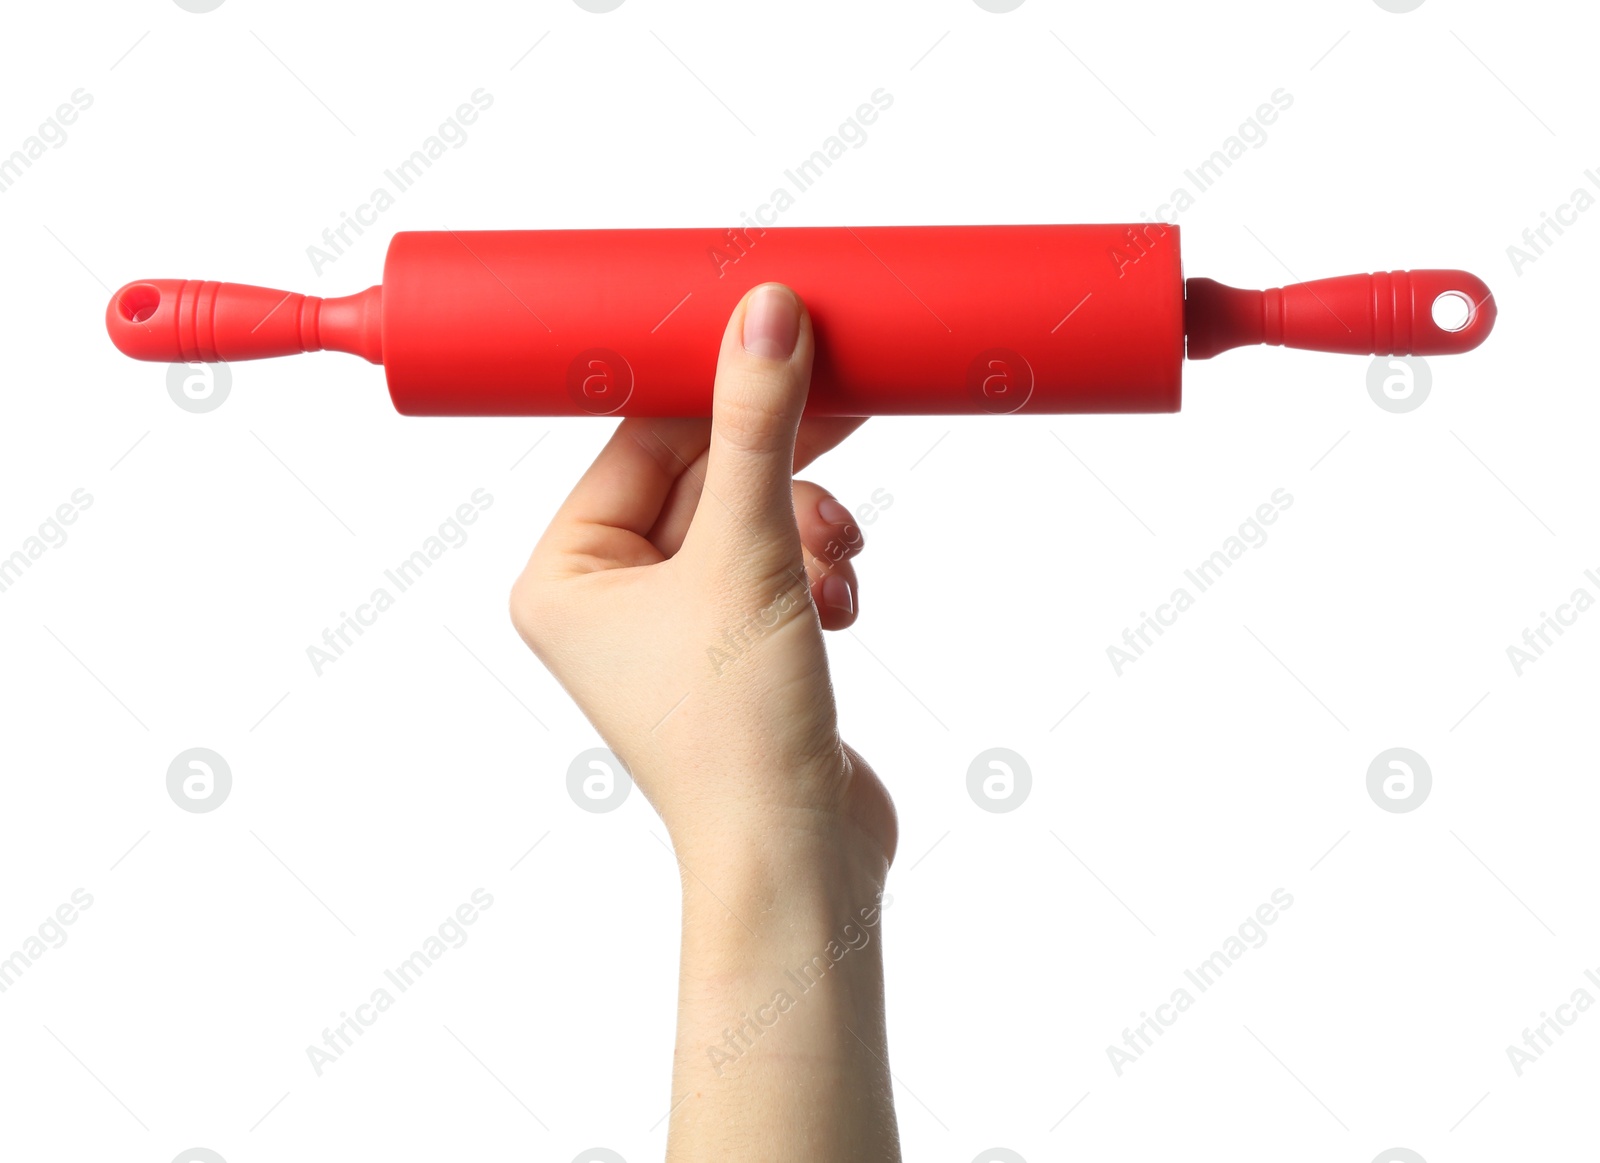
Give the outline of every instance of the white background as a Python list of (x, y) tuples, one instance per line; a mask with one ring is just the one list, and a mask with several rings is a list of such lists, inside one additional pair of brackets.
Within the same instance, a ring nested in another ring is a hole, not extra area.
[[(895, 104), (783, 219), (789, 225), (1126, 221), (1151, 213), (1279, 87), (1294, 103), (1181, 221), (1187, 272), (1251, 288), (1356, 271), (1461, 266), (1487, 279), (1500, 307), (1497, 334), (1470, 356), (1432, 359), (1433, 393), (1416, 411), (1393, 415), (1367, 395), (1367, 360), (1260, 348), (1188, 365), (1184, 412), (1165, 416), (875, 420), (811, 472), (854, 508), (884, 489), (862, 565), (864, 615), (831, 651), (846, 735), (888, 779), (903, 823), (885, 926), (892, 1060), (907, 1159), (967, 1162), (998, 1145), (1026, 1158), (1369, 1160), (1396, 1145), (1442, 1161), (1575, 1157), (1592, 1148), (1600, 1017), (1590, 1010), (1519, 1078), (1505, 1052), (1600, 967), (1592, 714), (1600, 613), (1588, 612), (1519, 678), (1506, 649), (1600, 568), (1593, 517), (1595, 264), (1600, 213), (1586, 213), (1518, 274), (1506, 251), (1598, 168), (1589, 6), (1429, 1), (1408, 15), (1348, 2), (1083, 5), (1031, 0), (1003, 15), (970, 2), (669, 5), (633, 0), (602, 16), (563, 0), (419, 6), (232, 0), (201, 16), (162, 0), (10, 8), (0, 80), (0, 153), (16, 148), (79, 87), (94, 103), (0, 200), (0, 319), (8, 360), (0, 438), (0, 555), (19, 548), (79, 488), (94, 502), (0, 600), (6, 732), (0, 839), (0, 956), (20, 947), (80, 887), (95, 903), (0, 998), (0, 1157), (167, 1161), (198, 1144), (233, 1162), (465, 1158), (566, 1160), (600, 1144), (637, 1163), (663, 1153), (675, 995), (677, 879), (660, 824), (637, 793), (610, 815), (579, 811), (565, 789), (568, 763), (599, 740), (509, 627), (505, 594), (540, 529), (612, 427), (606, 420), (416, 420), (393, 414), (378, 370), (340, 354), (235, 366), (231, 396), (204, 415), (176, 407), (159, 366), (121, 358), (101, 326), (108, 290), (138, 277), (220, 278), (337, 296), (379, 281), (386, 236), (397, 229), (734, 225), (881, 86)], [(495, 498), (471, 533), (321, 678), (305, 651), (479, 487)], [(320, 278), (305, 251), (479, 87), (495, 100), (455, 149)], [(1105, 652), (1280, 487), (1295, 499), (1260, 544), (1120, 678)], [(319, 1078), (305, 1053), (478, 887), (495, 902), (454, 949)], [(1280, 887), (1295, 901), (1254, 948), (1119, 1077), (1106, 1052)], [(216, 812), (181, 812), (165, 791), (168, 763), (191, 746), (219, 751), (235, 782)], [(1368, 763), (1397, 745), (1427, 758), (1434, 787), (1420, 809), (1395, 815), (1368, 798)], [(968, 763), (998, 745), (1029, 762), (1032, 795), (1010, 813), (980, 811), (965, 791)]]

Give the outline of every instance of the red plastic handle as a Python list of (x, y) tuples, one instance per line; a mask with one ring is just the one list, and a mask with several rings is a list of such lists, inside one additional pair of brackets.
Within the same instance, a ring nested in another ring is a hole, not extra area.
[[(1433, 355), (1462, 353), (1480, 345), (1492, 329), (1497, 312), (1492, 294), (1480, 278), (1460, 270), (1418, 270), (1352, 275), (1318, 280), (1262, 291), (1236, 289), (1206, 278), (1187, 279), (1185, 314), (1188, 358), (1203, 360), (1235, 347), (1260, 343), (1336, 353), (1384, 355)], [(1448, 329), (1434, 322), (1435, 301), (1454, 296), (1464, 301), (1466, 313), (1460, 326)]]
[(356, 295), (327, 299), (247, 285), (194, 280), (156, 279), (130, 283), (114, 294), (106, 310), (107, 332), (120, 351), (137, 359), (167, 362), (230, 361), (281, 356), (319, 350), (335, 350), (359, 355), (381, 365), (381, 288), (373, 287)]

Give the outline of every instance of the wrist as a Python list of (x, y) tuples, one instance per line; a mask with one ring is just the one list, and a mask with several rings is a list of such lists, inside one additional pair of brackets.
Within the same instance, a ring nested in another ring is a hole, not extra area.
[(760, 819), (730, 820), (710, 827), (700, 821), (691, 831), (673, 830), (671, 834), (687, 903), (713, 893), (731, 909), (743, 901), (747, 911), (788, 913), (826, 911), (861, 896), (874, 901), (885, 883), (889, 862), (876, 839), (847, 817), (819, 811), (760, 812)]
[(679, 1025), (679, 1066), (688, 1078), (731, 1082), (784, 1060), (808, 1062), (812, 1070), (833, 1073), (845, 1062), (886, 1054), (882, 1024), (882, 921), (886, 862), (872, 843), (837, 834), (787, 833), (778, 836), (746, 832), (718, 846), (696, 848), (680, 858), (684, 892)]
[[(897, 847), (898, 828), (895, 810), (884, 786), (868, 765), (849, 747), (841, 747), (842, 769), (817, 782), (828, 786), (829, 791), (784, 802), (751, 798), (733, 802), (723, 811), (711, 812), (704, 801), (686, 805), (688, 811), (664, 816), (681, 864), (739, 883), (793, 877), (804, 883), (825, 872), (858, 886), (881, 889)], [(805, 784), (791, 772), (773, 780), (776, 786)], [(686, 888), (691, 880), (685, 871)]]
[(831, 946), (859, 952), (870, 948), (875, 960), (887, 862), (873, 842), (848, 827), (822, 830), (731, 829), (716, 838), (703, 836), (678, 851), (683, 897), (683, 955), (686, 968), (704, 969), (705, 977), (730, 981), (751, 976), (771, 978), (775, 966), (790, 969)]

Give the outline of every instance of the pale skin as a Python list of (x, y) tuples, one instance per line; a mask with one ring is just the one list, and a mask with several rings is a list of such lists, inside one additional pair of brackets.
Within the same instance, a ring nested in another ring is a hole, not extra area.
[(809, 315), (790, 289), (766, 283), (735, 308), (722, 341), (711, 420), (626, 419), (557, 513), (512, 591), (512, 616), (518, 632), (573, 697), (659, 813), (672, 839), (684, 892), (679, 1001), (667, 1157), (669, 1163), (733, 1159), (796, 1163), (894, 1163), (900, 1159), (884, 1022), (880, 896), (898, 838), (893, 805), (875, 773), (840, 737), (822, 632), (851, 626), (860, 610), (854, 558), (863, 541), (847, 510), (822, 488), (793, 475), (855, 430), (860, 420), (802, 418), (815, 348)]

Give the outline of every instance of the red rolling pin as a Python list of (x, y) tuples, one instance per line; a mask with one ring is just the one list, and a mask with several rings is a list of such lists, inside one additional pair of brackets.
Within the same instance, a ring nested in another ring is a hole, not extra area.
[[(330, 300), (232, 283), (163, 279), (131, 282), (112, 295), (105, 318), (112, 341), (129, 357), (158, 361), (235, 361), (321, 350), (350, 352), (384, 366), (393, 403), (404, 414), (707, 416), (720, 338), (735, 302), (758, 282), (781, 281), (795, 288), (812, 314), (818, 343), (808, 412), (818, 415), (1121, 412), (1168, 412), (1180, 408), (1183, 362), (1256, 342), (1352, 354), (1429, 355), (1466, 352), (1486, 339), (1497, 313), (1490, 291), (1476, 276), (1450, 269), (1351, 275), (1262, 291), (1240, 290), (1203, 278), (1183, 279), (1177, 225), (1094, 225), (404, 232), (392, 238), (380, 287)], [(1435, 301), (1454, 298), (1460, 317), (1448, 329), (1435, 322)]]

